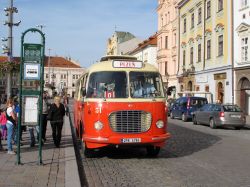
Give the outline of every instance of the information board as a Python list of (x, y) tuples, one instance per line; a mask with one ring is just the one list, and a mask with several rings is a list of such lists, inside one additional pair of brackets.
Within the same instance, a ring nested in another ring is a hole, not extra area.
[(23, 103), (23, 125), (38, 125), (38, 96), (24, 96)]

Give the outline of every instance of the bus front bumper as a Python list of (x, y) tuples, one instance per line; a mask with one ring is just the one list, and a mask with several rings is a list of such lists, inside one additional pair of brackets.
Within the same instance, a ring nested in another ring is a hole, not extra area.
[(142, 144), (153, 144), (161, 146), (169, 137), (170, 139), (170, 133), (164, 133), (166, 134), (156, 135), (151, 135), (153, 136), (145, 135), (124, 135), (104, 137), (100, 136), (96, 137), (97, 136), (92, 136), (84, 135), (82, 139), (85, 143), (90, 145), (89, 148), (94, 148), (106, 146), (111, 144), (118, 145), (122, 145), (137, 144), (135, 145)]

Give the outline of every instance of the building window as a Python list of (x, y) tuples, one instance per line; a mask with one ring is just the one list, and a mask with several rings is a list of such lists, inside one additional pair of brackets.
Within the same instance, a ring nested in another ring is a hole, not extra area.
[(211, 17), (211, 2), (209, 0), (207, 3), (207, 19)]
[(223, 11), (223, 0), (218, 0), (218, 11), (219, 13), (222, 9)]
[(161, 16), (161, 25), (163, 28), (163, 16)]
[(50, 75), (46, 74), (46, 78), (49, 78), (49, 76)]
[(244, 20), (246, 16), (244, 13), (242, 17)]
[(242, 38), (241, 41), (241, 61), (243, 62), (247, 62), (248, 60), (248, 37), (244, 37), (246, 38)]
[(190, 64), (193, 64), (193, 47), (191, 47), (190, 50)]
[(195, 91), (200, 91), (200, 86), (196, 85), (198, 86), (195, 86)]
[(194, 28), (194, 13), (192, 13), (191, 18), (191, 29)]
[(166, 36), (165, 39), (165, 49), (168, 49), (168, 36)]
[(207, 59), (210, 59), (211, 57), (211, 40), (207, 40)]
[(61, 74), (61, 79), (63, 79), (63, 74)]
[(185, 66), (186, 53), (185, 49), (184, 51), (183, 49), (183, 66)]
[(165, 62), (165, 76), (169, 75), (168, 74), (168, 62)]
[(201, 62), (201, 44), (199, 44), (198, 47), (198, 62)]
[(186, 33), (186, 19), (185, 17), (184, 22), (183, 28), (184, 28), (183, 32)]
[(241, 8), (243, 8), (247, 6), (248, 4), (248, 0), (241, 0)]
[(75, 83), (72, 83), (72, 87), (75, 87)]
[(209, 92), (209, 85), (206, 85), (205, 88), (205, 92)]
[(198, 24), (200, 24), (202, 20), (202, 10), (201, 6), (198, 10)]
[(220, 35), (218, 38), (218, 56), (222, 56), (223, 54), (223, 35)]
[(75, 79), (75, 75), (73, 75), (73, 79)]

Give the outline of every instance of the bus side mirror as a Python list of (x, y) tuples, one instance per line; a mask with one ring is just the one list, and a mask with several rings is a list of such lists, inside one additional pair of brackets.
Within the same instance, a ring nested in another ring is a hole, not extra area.
[(84, 87), (81, 88), (81, 93), (84, 98), (86, 95), (86, 88)]

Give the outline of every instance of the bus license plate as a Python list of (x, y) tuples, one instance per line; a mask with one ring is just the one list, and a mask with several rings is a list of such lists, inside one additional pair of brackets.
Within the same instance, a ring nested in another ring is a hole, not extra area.
[(141, 142), (141, 138), (124, 138), (120, 140), (122, 141), (120, 142), (125, 143), (136, 143)]

